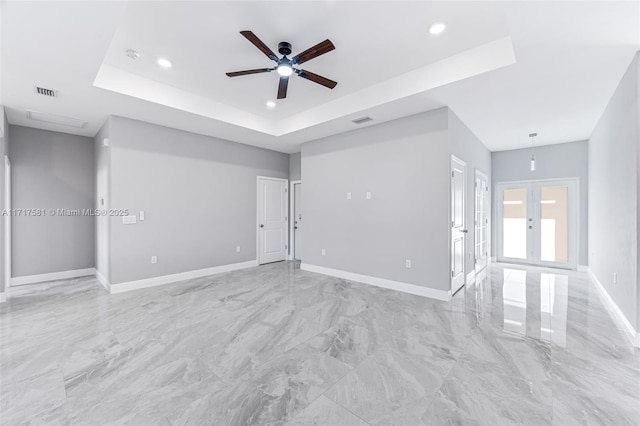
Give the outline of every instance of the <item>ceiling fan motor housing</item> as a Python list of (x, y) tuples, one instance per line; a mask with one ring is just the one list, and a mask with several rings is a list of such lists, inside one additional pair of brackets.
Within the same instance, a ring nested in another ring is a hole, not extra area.
[(286, 56), (286, 55), (290, 55), (292, 51), (291, 48), (292, 47), (290, 43), (284, 41), (279, 43), (278, 48), (279, 53)]

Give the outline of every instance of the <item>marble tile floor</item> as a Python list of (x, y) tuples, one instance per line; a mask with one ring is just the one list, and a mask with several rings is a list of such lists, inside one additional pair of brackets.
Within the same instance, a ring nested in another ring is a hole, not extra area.
[(607, 313), (597, 291), (585, 274), (494, 264), (447, 303), (302, 271), (294, 261), (275, 264), (110, 296), (92, 277), (11, 288), (8, 302), (0, 306), (0, 424), (93, 425), (233, 425), (256, 424), (333, 425), (440, 425), (449, 424), (506, 425), (640, 424), (640, 353), (630, 346)]

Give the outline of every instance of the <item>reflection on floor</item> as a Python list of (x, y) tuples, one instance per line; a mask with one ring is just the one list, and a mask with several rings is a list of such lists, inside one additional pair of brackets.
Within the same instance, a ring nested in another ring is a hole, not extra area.
[(13, 288), (8, 302), (0, 308), (1, 333), (0, 416), (3, 424), (208, 424), (259, 424), (272, 423), (362, 425), (371, 424), (640, 424), (640, 355), (630, 347), (605, 310), (594, 287), (585, 275), (492, 264), (485, 274), (446, 303), (301, 271), (296, 263), (287, 262), (122, 294), (109, 295), (91, 278)]

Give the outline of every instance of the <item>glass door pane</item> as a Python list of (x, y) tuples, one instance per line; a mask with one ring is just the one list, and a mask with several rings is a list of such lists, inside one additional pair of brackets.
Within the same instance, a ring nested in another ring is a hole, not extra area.
[(502, 241), (503, 257), (517, 259), (527, 259), (527, 202), (528, 192), (526, 187), (524, 188), (512, 188), (503, 190), (503, 196)]
[(540, 260), (544, 262), (552, 262), (567, 263), (569, 260), (569, 228), (568, 224), (569, 190), (567, 186), (542, 186), (540, 195), (540, 216), (541, 220), (540, 227)]

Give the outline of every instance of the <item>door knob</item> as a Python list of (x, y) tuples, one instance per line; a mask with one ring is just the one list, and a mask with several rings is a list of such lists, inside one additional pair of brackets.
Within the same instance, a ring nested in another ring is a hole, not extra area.
[(260, 224), (260, 228), (264, 228), (264, 224)]

